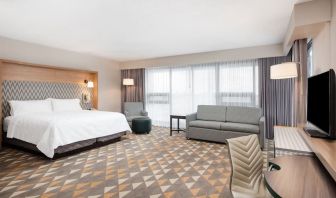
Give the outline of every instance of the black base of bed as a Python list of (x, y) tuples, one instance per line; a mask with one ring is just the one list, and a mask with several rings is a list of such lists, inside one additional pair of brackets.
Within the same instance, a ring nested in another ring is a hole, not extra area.
[[(55, 151), (55, 156), (51, 159), (54, 159), (70, 155), (84, 151), (101, 146), (102, 146), (115, 142), (119, 141), (124, 134), (125, 136), (127, 132), (125, 131), (126, 132), (122, 132), (107, 136), (91, 139), (77, 142), (62, 146), (58, 147)], [(7, 133), (3, 133), (3, 143), (5, 146), (9, 146), (25, 150), (26, 151), (31, 152), (35, 154), (40, 154), (46, 157), (43, 153), (40, 152), (36, 146), (36, 145), (20, 140), (13, 138), (8, 138), (6, 137)]]

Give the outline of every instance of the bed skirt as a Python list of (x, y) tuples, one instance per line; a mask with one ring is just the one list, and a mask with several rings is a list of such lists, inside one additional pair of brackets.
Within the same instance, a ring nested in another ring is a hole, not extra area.
[[(104, 145), (113, 141), (117, 141), (119, 139), (124, 135), (126, 135), (126, 131), (118, 133), (112, 135), (101, 137), (76, 142), (62, 146), (59, 147), (55, 149), (55, 154), (54, 158), (59, 156), (63, 156), (63, 155), (73, 151), (76, 151), (80, 149), (103, 145)], [(5, 131), (3, 134), (3, 141), (4, 145), (14, 146), (20, 148), (22, 148), (29, 151), (37, 152), (42, 154), (36, 146), (36, 145), (17, 139), (13, 138), (7, 138), (7, 134)]]

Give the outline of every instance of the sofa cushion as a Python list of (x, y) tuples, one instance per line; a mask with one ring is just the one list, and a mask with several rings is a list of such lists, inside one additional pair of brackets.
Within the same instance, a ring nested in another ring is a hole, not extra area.
[(199, 105), (197, 111), (197, 120), (204, 120), (217, 121), (221, 121), (225, 122), (226, 110), (226, 106), (208, 105)]
[(259, 126), (257, 125), (248, 124), (240, 123), (224, 122), (226, 123), (221, 123), (220, 128), (221, 130), (228, 131), (243, 132), (250, 133), (254, 133), (258, 134), (259, 132)]
[(237, 107), (231, 106), (233, 107), (227, 107), (226, 116), (226, 121), (229, 122), (242, 123), (255, 124), (255, 125), (259, 124), (259, 119), (261, 118), (262, 114), (262, 112), (260, 108), (252, 107)]
[(216, 129), (220, 130), (220, 127), (222, 122), (211, 121), (197, 120), (196, 121), (192, 121), (189, 123), (189, 127), (197, 127), (201, 128)]

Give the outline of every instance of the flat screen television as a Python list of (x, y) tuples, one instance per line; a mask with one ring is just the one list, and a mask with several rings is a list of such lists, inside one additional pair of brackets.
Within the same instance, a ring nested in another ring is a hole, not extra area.
[(313, 127), (306, 127), (305, 130), (307, 133), (313, 137), (329, 138), (336, 139), (335, 124), (335, 73), (332, 69), (328, 71), (308, 78), (308, 86), (307, 109), (307, 119), (309, 123), (313, 125)]

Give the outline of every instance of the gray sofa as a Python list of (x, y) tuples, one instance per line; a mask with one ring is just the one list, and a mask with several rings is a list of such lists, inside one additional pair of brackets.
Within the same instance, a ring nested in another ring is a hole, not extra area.
[(242, 136), (253, 134), (258, 134), (260, 144), (263, 148), (264, 142), (264, 136), (265, 124), (264, 117), (262, 117), (262, 111), (260, 108), (248, 107), (225, 106), (211, 105), (199, 105), (196, 113), (190, 114), (186, 116), (186, 137), (189, 139), (195, 139), (219, 142), (226, 143), (226, 139)]

